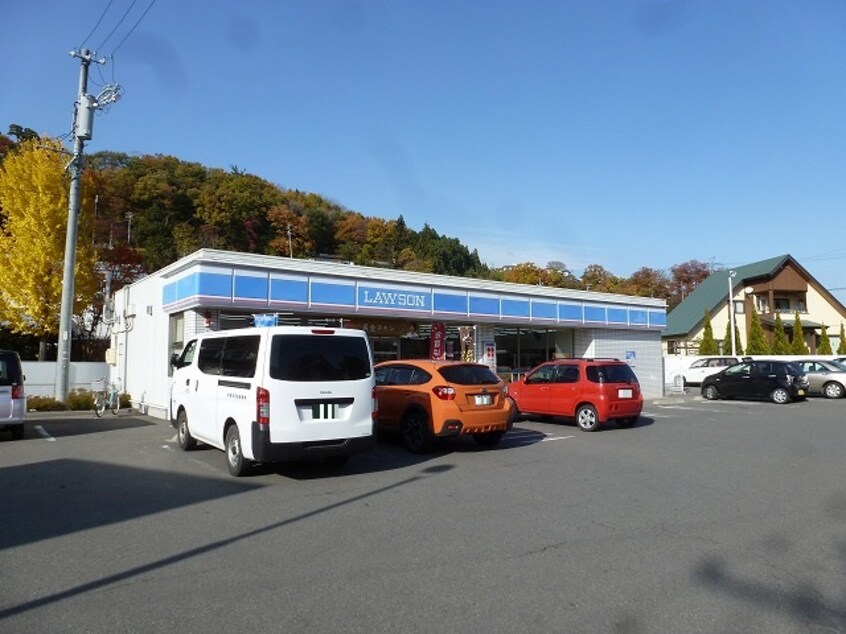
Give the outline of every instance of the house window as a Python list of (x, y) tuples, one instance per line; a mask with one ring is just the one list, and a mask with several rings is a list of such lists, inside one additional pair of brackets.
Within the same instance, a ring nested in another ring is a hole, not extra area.
[(745, 304), (743, 300), (736, 300), (733, 302), (735, 314), (744, 314), (745, 310)]
[(775, 306), (776, 312), (790, 312), (790, 300), (786, 298), (775, 298), (774, 303), (775, 301)]
[(769, 307), (765, 296), (755, 296), (755, 305), (758, 313), (763, 314), (769, 312)]

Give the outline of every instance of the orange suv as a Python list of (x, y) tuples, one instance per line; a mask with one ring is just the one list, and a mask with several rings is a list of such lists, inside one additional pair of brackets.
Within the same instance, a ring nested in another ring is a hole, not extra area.
[(507, 389), (508, 397), (513, 400), (517, 411), (528, 414), (574, 418), (582, 431), (595, 431), (600, 424), (613, 420), (623, 427), (630, 427), (635, 425), (643, 407), (643, 399), (637, 378), (629, 365), (616, 359), (563, 359), (544, 363), (534, 368), (519, 380), (509, 383)]
[(405, 447), (414, 453), (424, 452), (433, 448), (436, 438), (469, 434), (482, 447), (494, 447), (510, 427), (512, 416), (511, 401), (505, 397), (505, 383), (487, 366), (473, 363), (419, 359), (383, 362), (375, 366), (376, 425), (382, 429), (400, 431)]

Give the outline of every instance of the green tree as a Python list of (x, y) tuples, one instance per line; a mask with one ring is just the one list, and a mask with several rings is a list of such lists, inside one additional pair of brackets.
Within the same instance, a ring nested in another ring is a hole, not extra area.
[(751, 355), (769, 354), (770, 348), (766, 341), (760, 319), (756, 311), (751, 312), (751, 319), (749, 327), (749, 331), (746, 349), (746, 354)]
[(790, 347), (783, 323), (779, 313), (776, 313), (773, 339), (770, 350), (770, 353), (776, 355), (785, 355), (790, 353)]
[[(731, 321), (727, 322), (724, 338), (723, 354), (731, 354)], [(740, 337), (739, 329), (736, 322), (735, 325), (735, 355), (743, 355), (743, 349)]]
[(827, 327), (822, 324), (821, 329), (822, 333), (819, 347), (817, 353), (823, 355), (831, 355), (832, 351), (830, 339), (827, 333)]
[(839, 334), (839, 343), (837, 351), (837, 354), (841, 355), (846, 354), (846, 335), (844, 332), (844, 326), (843, 322), (841, 322)]
[[(68, 182), (65, 167), (67, 159), (58, 140), (33, 138), (23, 141), (15, 152), (7, 156), (0, 167), (0, 311), (0, 320), (14, 332), (33, 335), (41, 339), (40, 358), (44, 358), (47, 340), (58, 333), (61, 303), (68, 204)], [(84, 178), (82, 207), (80, 215), (74, 284), (73, 310), (76, 315), (92, 303), (99, 286), (99, 279), (95, 272), (95, 256), (90, 241), (81, 237), (90, 235), (89, 221), (93, 204), (90, 179)]]
[(800, 317), (798, 312), (796, 312), (794, 322), (792, 336), (790, 347), (790, 353), (796, 355), (806, 355), (810, 353), (807, 345), (806, 345)]
[(699, 355), (713, 355), (718, 354), (719, 351), (717, 342), (714, 337), (711, 322), (710, 312), (705, 311), (704, 316), (703, 336), (699, 346)]

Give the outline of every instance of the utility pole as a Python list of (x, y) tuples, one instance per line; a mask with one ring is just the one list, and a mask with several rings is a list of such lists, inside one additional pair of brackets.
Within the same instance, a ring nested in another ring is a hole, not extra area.
[(287, 233), (289, 249), (289, 257), (293, 258), (292, 249), (292, 236), (291, 227), (290, 223), (287, 223)]
[(728, 304), (730, 323), (731, 356), (736, 356), (735, 316), (733, 294), (734, 296), (732, 279), (736, 276), (736, 271), (730, 270), (728, 274)]
[(80, 60), (80, 70), (78, 96), (75, 107), (73, 131), (74, 145), (72, 157), (67, 167), (71, 177), (69, 196), (68, 222), (65, 247), (62, 295), (59, 331), (55, 387), (55, 399), (63, 402), (67, 400), (68, 392), (68, 382), (72, 336), (72, 327), (77, 231), (80, 208), (84, 142), (92, 138), (93, 120), (96, 109), (114, 102), (120, 97), (120, 87), (116, 85), (107, 85), (97, 98), (87, 93), (88, 71), (91, 62), (103, 64), (106, 60), (97, 60), (94, 53), (86, 49), (72, 51), (70, 55)]

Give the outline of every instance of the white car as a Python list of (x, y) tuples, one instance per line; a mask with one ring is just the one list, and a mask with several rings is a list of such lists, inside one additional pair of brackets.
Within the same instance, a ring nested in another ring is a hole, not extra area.
[(683, 373), (684, 385), (699, 385), (705, 377), (709, 376), (718, 372), (731, 365), (740, 362), (740, 358), (731, 356), (715, 356), (713, 357), (703, 357), (692, 363)]
[(16, 352), (0, 350), (0, 430), (11, 430), (12, 439), (19, 440), (24, 437), (24, 423), (26, 419), (26, 400), (24, 388), (24, 377), (19, 356)]

